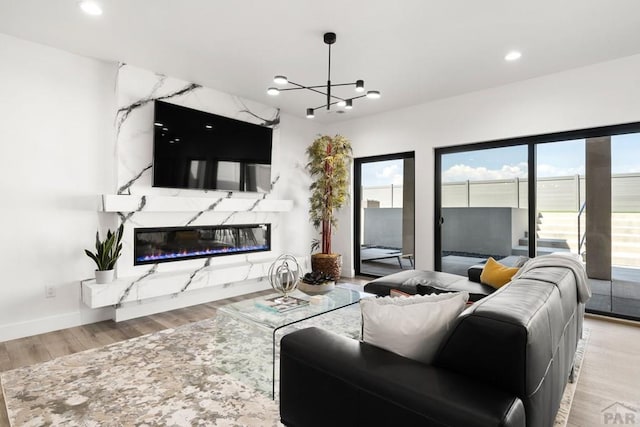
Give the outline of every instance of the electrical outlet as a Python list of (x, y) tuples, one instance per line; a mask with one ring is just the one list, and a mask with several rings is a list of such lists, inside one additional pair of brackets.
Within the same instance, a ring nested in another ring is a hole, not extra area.
[(45, 297), (48, 298), (52, 298), (56, 296), (56, 288), (53, 286), (46, 286), (45, 289)]

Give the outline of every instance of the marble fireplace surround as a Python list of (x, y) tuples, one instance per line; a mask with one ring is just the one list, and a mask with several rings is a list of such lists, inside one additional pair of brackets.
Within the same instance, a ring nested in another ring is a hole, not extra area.
[[(195, 291), (207, 288), (220, 288), (225, 290), (225, 297), (229, 295), (229, 289), (245, 287), (266, 289), (270, 286), (265, 279), (269, 267), (278, 255), (275, 251), (217, 257), (133, 266), (132, 238), (134, 227), (125, 222), (123, 255), (119, 262), (118, 276), (114, 282), (107, 284), (96, 284), (94, 280), (86, 280), (82, 282), (82, 297), (85, 304), (92, 308), (106, 307), (110, 306), (114, 308), (114, 320), (124, 320), (132, 317), (125, 314), (128, 304), (140, 304), (146, 302), (156, 302), (163, 297), (175, 298), (188, 291)], [(120, 217), (128, 217), (121, 211), (144, 203), (146, 215), (152, 218), (142, 222), (148, 225), (159, 215), (178, 212), (185, 214), (189, 219), (185, 224), (192, 224), (206, 212), (224, 214), (226, 218), (250, 214), (254, 215), (263, 214), (262, 218), (289, 211), (294, 203), (290, 200), (286, 200), (233, 198), (232, 194), (226, 193), (221, 197), (182, 197), (115, 195), (105, 195), (101, 197), (101, 211), (118, 213)], [(295, 256), (305, 272), (310, 270), (310, 258), (306, 256)], [(128, 276), (123, 276), (121, 271), (138, 273)], [(132, 212), (143, 212), (139, 209)]]
[[(280, 114), (278, 109), (198, 85), (121, 63), (118, 70), (116, 92), (118, 105), (115, 117), (115, 174), (117, 181), (113, 193), (99, 196), (99, 211), (117, 226), (124, 223), (123, 251), (116, 267), (117, 280), (107, 285), (97, 285), (93, 279), (81, 282), (83, 303), (92, 308), (111, 307), (116, 321), (270, 288), (269, 282), (265, 279), (269, 266), (286, 248), (280, 227), (284, 214), (295, 209), (293, 199), (301, 199), (298, 193), (282, 198), (278, 183), (283, 172), (290, 178), (304, 182), (303, 171), (283, 161), (280, 143)], [(153, 129), (154, 100), (159, 100), (273, 128), (271, 178), (271, 191), (265, 195), (261, 193), (169, 189), (152, 187)], [(133, 257), (134, 228), (146, 228), (209, 225), (263, 224), (271, 223), (271, 251), (134, 266)], [(304, 270), (310, 269), (310, 256), (298, 256), (298, 261)]]

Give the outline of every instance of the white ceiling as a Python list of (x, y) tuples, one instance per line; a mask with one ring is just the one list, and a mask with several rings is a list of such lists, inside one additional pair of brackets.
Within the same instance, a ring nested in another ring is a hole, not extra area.
[[(305, 109), (323, 104), (323, 96), (306, 91), (287, 92), (272, 98), (265, 93), (275, 74), (284, 74), (294, 81), (305, 84), (321, 84), (326, 81), (327, 49), (321, 38), (325, 31), (337, 32), (337, 42), (332, 48), (332, 82), (339, 83), (364, 79), (367, 88), (382, 91), (381, 100), (354, 100), (354, 109), (345, 114), (317, 114), (316, 119), (322, 121), (359, 117), (595, 63), (640, 53), (640, 0), (347, 0), (100, 0), (105, 13), (98, 18), (81, 13), (76, 0), (0, 0), (0, 32), (95, 58), (128, 63), (282, 108), (285, 112), (304, 117)], [(504, 62), (504, 55), (511, 49), (522, 50), (523, 58), (515, 63)], [(347, 96), (354, 92), (344, 88), (338, 95)]]

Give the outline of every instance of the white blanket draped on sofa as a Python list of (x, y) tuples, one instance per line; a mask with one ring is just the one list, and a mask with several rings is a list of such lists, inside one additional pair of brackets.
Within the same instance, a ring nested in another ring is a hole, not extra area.
[(570, 269), (573, 272), (577, 286), (579, 303), (586, 303), (591, 296), (591, 291), (588, 279), (584, 267), (574, 254), (550, 254), (548, 255), (540, 256), (533, 258), (526, 262), (520, 270), (513, 276), (512, 280), (525, 276), (527, 272), (538, 268), (547, 267), (561, 267)]

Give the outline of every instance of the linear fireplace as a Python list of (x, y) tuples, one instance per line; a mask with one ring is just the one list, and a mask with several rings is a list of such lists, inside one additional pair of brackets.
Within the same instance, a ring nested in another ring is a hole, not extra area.
[(134, 265), (151, 264), (191, 259), (267, 251), (271, 250), (270, 224), (244, 224), (238, 225), (201, 226), (185, 227), (134, 228)]

